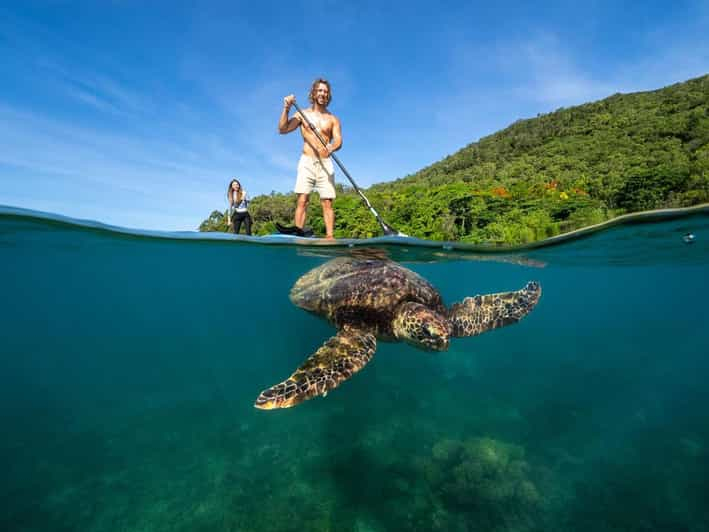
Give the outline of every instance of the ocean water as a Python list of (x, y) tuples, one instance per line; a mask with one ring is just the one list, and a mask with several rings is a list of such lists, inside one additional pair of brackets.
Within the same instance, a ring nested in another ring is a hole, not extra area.
[[(709, 215), (707, 210), (618, 225), (564, 242), (502, 253), (394, 238), (326, 247), (316, 242), (132, 231), (4, 207), (0, 211), (0, 427), (0, 530), (6, 531), (588, 531), (708, 531), (709, 525)], [(380, 342), (372, 362), (330, 394), (285, 410), (261, 411), (252, 406), (259, 391), (284, 379), (335, 331), (329, 324), (291, 305), (287, 292), (300, 275), (337, 255), (372, 252), (384, 253), (432, 281), (449, 304), (470, 295), (518, 289), (529, 280), (539, 280), (544, 292), (536, 309), (520, 323), (473, 338), (454, 339), (447, 353), (427, 353), (404, 344)], [(696, 242), (687, 245), (681, 237), (691, 230)]]

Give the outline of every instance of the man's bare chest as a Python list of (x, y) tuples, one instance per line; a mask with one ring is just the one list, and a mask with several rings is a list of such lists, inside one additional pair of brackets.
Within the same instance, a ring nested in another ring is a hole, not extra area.
[[(330, 115), (326, 114), (310, 112), (305, 112), (305, 116), (314, 127), (321, 133), (330, 136), (333, 128), (333, 121)], [(306, 121), (303, 126), (305, 130), (311, 130), (309, 125)]]

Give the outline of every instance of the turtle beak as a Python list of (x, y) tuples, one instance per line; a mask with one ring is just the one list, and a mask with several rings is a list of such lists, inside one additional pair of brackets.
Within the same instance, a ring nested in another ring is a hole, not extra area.
[(430, 323), (421, 329), (422, 337), (421, 341), (428, 349), (436, 351), (443, 351), (447, 350), (449, 346), (450, 332), (448, 327), (444, 324)]

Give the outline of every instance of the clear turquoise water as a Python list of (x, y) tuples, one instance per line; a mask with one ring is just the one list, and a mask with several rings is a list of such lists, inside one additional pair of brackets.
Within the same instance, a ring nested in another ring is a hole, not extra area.
[[(544, 295), (535, 311), (519, 324), (474, 338), (453, 340), (450, 352), (430, 354), (402, 344), (381, 343), (371, 364), (335, 391), (289, 410), (261, 412), (251, 406), (260, 390), (285, 378), (334, 331), (328, 324), (290, 305), (288, 288), (303, 272), (353, 248), (292, 245), (262, 245), (254, 241), (164, 234), (117, 232), (5, 208), (0, 213), (0, 274), (3, 302), (0, 313), (0, 530), (8, 531), (421, 530), (709, 531), (709, 214), (614, 227), (579, 240), (505, 255), (422, 247), (418, 242), (373, 242), (376, 247), (432, 281), (449, 303), (470, 295), (516, 289), (532, 278), (541, 281)], [(697, 243), (685, 245), (681, 235), (692, 230)]]

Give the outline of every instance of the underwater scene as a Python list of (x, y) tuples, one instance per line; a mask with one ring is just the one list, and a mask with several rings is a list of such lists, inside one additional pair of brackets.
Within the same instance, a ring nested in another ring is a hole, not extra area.
[[(0, 209), (0, 424), (1, 531), (17, 531), (299, 531), (708, 531), (709, 519), (709, 210), (632, 220), (574, 238), (508, 251), (468, 248), (396, 237), (323, 245), (317, 240), (137, 231), (6, 207)], [(289, 408), (264, 410), (253, 407), (259, 393), (286, 379), (337, 332), (333, 324), (292, 304), (288, 292), (301, 276), (329, 261), (351, 256), (389, 258), (433, 284), (447, 306), (472, 296), (520, 290), (531, 280), (541, 284), (540, 301), (521, 321), (471, 337), (451, 338), (447, 351), (425, 351), (407, 343), (378, 341), (372, 360), (335, 389)]]

